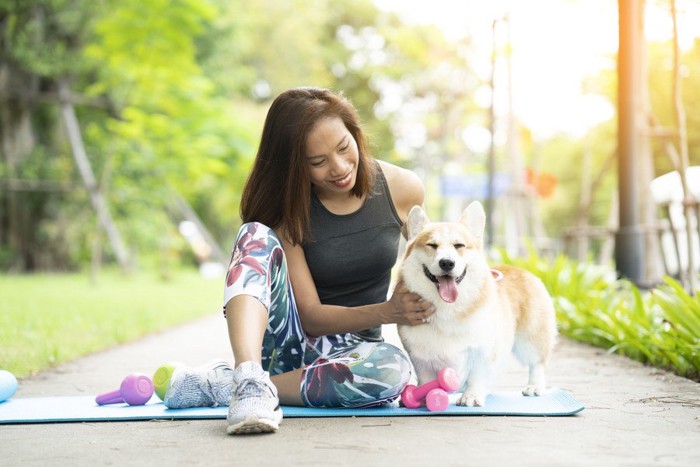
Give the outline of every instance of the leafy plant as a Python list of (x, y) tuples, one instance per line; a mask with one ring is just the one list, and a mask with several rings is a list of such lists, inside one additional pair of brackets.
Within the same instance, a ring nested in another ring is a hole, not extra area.
[(497, 253), (500, 261), (527, 269), (541, 279), (553, 297), (560, 332), (568, 337), (595, 345), (657, 367), (671, 370), (680, 375), (700, 381), (700, 298), (690, 296), (678, 282), (668, 277), (664, 278), (664, 284), (648, 292), (642, 291), (628, 280), (616, 278), (612, 269), (588, 263), (577, 262), (560, 255), (550, 262), (531, 251), (524, 257), (518, 258), (511, 257), (503, 250)]

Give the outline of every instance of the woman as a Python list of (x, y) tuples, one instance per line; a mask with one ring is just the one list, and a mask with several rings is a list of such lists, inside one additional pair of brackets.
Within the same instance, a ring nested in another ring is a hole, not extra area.
[(415, 173), (372, 158), (355, 109), (344, 97), (328, 90), (315, 88), (295, 88), (280, 94), (269, 109), (254, 166), (244, 189), (241, 205), (243, 224), (237, 237), (226, 280), (224, 310), (236, 366), (234, 371), (222, 361), (198, 371), (177, 369), (169, 380), (164, 402), (170, 407), (229, 404), (229, 434), (276, 431), (282, 416), (279, 404), (321, 407), (360, 407), (380, 404), (396, 399), (410, 378), (410, 360), (396, 347), (381, 341), (381, 324), (393, 323), (419, 325), (434, 312), (432, 306), (398, 287), (387, 301), (392, 268), (396, 261), (401, 229), (411, 207), (423, 204), (424, 188)]

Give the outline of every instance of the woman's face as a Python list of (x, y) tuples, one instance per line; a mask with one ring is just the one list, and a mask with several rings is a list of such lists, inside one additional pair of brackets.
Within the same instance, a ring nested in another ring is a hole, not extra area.
[(349, 195), (356, 182), (359, 160), (357, 143), (340, 118), (336, 117), (327, 117), (318, 121), (308, 135), (306, 146), (306, 159), (309, 167), (311, 183), (316, 187), (316, 191), (319, 198), (332, 197), (343, 194)]

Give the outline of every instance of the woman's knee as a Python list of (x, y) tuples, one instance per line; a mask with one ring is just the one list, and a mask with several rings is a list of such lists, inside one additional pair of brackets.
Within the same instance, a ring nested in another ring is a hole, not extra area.
[(246, 282), (250, 280), (252, 275), (266, 276), (270, 267), (279, 267), (280, 261), (280, 256), (284, 256), (283, 250), (278, 237), (272, 229), (263, 224), (256, 222), (251, 222), (241, 225), (231, 255), (226, 278), (226, 287), (231, 287), (239, 278), (243, 278)]
[(400, 391), (408, 384), (412, 375), (412, 366), (409, 357), (398, 347), (389, 343), (384, 342), (369, 344), (375, 347), (373, 351), (369, 353), (362, 366), (366, 368), (372, 373), (384, 378)]
[(237, 244), (240, 239), (248, 240), (253, 238), (262, 239), (270, 237), (279, 243), (281, 243), (279, 238), (274, 229), (262, 223), (253, 221), (251, 222), (244, 223), (240, 226), (237, 237)]
[(319, 358), (305, 369), (302, 385), (302, 397), (307, 405), (318, 407), (364, 407), (386, 403), (397, 399), (410, 380), (412, 373), (410, 360), (398, 347), (387, 343), (373, 343), (365, 342), (348, 351), (330, 358)]

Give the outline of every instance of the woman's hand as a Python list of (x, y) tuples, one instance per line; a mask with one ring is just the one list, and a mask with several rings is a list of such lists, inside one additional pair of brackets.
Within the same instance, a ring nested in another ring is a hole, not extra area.
[(423, 299), (420, 295), (407, 291), (403, 285), (403, 283), (399, 283), (395, 288), (393, 293), (388, 302), (388, 323), (394, 323), (413, 326), (426, 323), (429, 317), (434, 314), (435, 308), (433, 304)]

